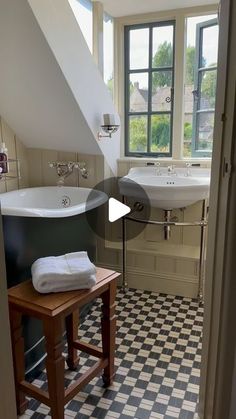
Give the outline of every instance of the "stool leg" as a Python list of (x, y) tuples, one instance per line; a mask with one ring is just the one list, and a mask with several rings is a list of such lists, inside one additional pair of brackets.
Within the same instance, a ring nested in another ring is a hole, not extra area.
[(28, 403), (23, 392), (19, 390), (19, 383), (25, 379), (25, 374), (24, 351), (24, 339), (22, 336), (22, 314), (14, 310), (10, 307), (9, 313), (10, 313), (11, 336), (12, 342), (12, 348), (14, 369), (15, 383), (16, 400), (17, 408), (17, 413), (21, 415), (25, 412)]
[(79, 314), (79, 310), (76, 310), (68, 316), (66, 318), (66, 329), (68, 348), (68, 356), (66, 361), (69, 369), (72, 370), (76, 370), (79, 364), (79, 358), (77, 350), (73, 347), (73, 342), (78, 339)]
[(45, 340), (45, 344), (47, 353), (46, 362), (46, 366), (48, 382), (48, 389), (50, 400), (51, 413), (52, 419), (64, 419), (64, 399), (65, 395), (64, 388), (64, 357), (62, 356), (63, 344), (63, 335), (64, 327), (62, 318), (52, 319), (47, 318), (43, 323), (44, 328)]
[(109, 286), (109, 290), (102, 294), (102, 303), (103, 301), (102, 310), (103, 315), (101, 321), (102, 331), (102, 335), (103, 353), (105, 358), (108, 358), (108, 366), (104, 369), (103, 380), (105, 386), (109, 386), (112, 382), (115, 371), (114, 367), (115, 347), (116, 322), (115, 311), (116, 282), (117, 281), (112, 281)]

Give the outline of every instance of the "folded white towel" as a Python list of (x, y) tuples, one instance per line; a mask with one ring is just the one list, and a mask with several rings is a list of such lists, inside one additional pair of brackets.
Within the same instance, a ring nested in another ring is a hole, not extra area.
[(96, 284), (96, 268), (91, 262), (88, 257), (87, 252), (76, 252), (67, 254), (61, 256), (40, 258), (33, 263), (31, 269), (33, 285), (36, 290), (41, 293), (60, 292), (79, 289), (86, 289), (90, 288)]

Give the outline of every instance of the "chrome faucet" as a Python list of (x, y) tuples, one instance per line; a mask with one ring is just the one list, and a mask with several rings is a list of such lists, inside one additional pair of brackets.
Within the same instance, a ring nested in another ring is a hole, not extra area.
[(169, 176), (174, 176), (172, 175), (176, 176), (177, 174), (175, 170), (175, 165), (171, 165), (167, 167), (167, 171)]
[(161, 166), (160, 162), (148, 162), (147, 161), (146, 166), (150, 167), (154, 167), (157, 168), (156, 171), (156, 175), (159, 176), (161, 175)]
[(186, 171), (185, 176), (187, 177), (191, 176), (191, 172), (190, 167), (191, 167), (191, 163), (186, 163)]
[(159, 176), (161, 175), (161, 170), (160, 165), (161, 167), (160, 162), (156, 162), (155, 166), (157, 167), (156, 171), (156, 175)]
[(78, 169), (80, 172), (83, 178), (87, 179), (88, 177), (88, 171), (85, 162), (74, 162), (68, 161), (70, 162), (62, 161), (57, 161), (55, 162), (49, 162), (49, 167), (54, 168), (55, 168), (59, 179), (57, 183), (58, 186), (63, 185), (64, 185), (65, 179), (71, 174), (72, 174), (74, 169)]

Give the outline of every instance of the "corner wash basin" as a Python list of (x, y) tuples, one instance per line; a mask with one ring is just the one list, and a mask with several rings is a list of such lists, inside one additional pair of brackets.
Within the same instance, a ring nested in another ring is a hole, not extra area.
[[(135, 168), (131, 168), (128, 174), (119, 180), (119, 189), (121, 194), (125, 196), (142, 200), (144, 195), (150, 206), (166, 210), (185, 207), (191, 205), (200, 200), (207, 199), (209, 196), (210, 180), (210, 169), (190, 168), (177, 168), (169, 173), (168, 168), (144, 167), (139, 167)], [(140, 190), (144, 190), (142, 195), (140, 194)]]

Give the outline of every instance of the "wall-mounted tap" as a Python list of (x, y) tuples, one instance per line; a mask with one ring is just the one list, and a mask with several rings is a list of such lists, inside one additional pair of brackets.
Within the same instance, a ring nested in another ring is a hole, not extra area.
[(49, 162), (49, 167), (54, 168), (55, 168), (59, 179), (57, 183), (58, 186), (63, 185), (64, 185), (65, 179), (71, 174), (72, 174), (74, 169), (78, 169), (80, 172), (83, 178), (87, 179), (88, 177), (88, 171), (86, 167), (86, 163), (84, 162), (74, 162), (68, 161), (70, 162), (62, 161), (57, 161), (55, 162)]
[(87, 179), (89, 174), (87, 168), (87, 167), (85, 162), (79, 162), (77, 163), (76, 163), (74, 167), (78, 169), (79, 169), (79, 170), (81, 174), (84, 179)]

